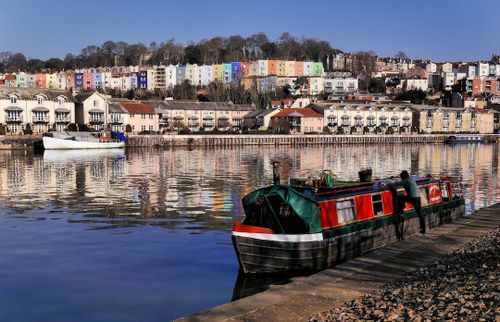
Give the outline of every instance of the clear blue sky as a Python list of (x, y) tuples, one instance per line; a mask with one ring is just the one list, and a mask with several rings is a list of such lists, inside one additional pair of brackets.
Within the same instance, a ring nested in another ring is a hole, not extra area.
[(400, 50), (414, 58), (430, 58), (436, 60), (466, 60), (489, 59), (493, 52), (500, 54), (500, 0), (362, 0), (286, 1), (188, 0), (177, 1), (159, 0), (82, 0), (78, 1), (34, 0), (2, 0), (0, 12), (2, 27), (0, 34), (0, 51), (22, 52), (29, 58), (63, 57), (68, 52), (78, 54), (80, 49), (88, 45), (100, 45), (106, 40), (149, 43), (153, 40), (159, 42), (173, 38), (182, 43), (192, 40), (196, 42), (204, 38), (237, 34), (245, 36), (264, 31), (273, 41), (285, 30), (298, 37), (305, 36), (329, 41), (333, 47), (346, 51), (371, 50), (382, 56), (393, 55)]

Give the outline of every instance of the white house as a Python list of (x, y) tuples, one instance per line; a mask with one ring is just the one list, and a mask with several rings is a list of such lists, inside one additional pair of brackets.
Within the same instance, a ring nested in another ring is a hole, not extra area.
[(451, 73), (444, 73), (443, 76), (443, 80), (442, 87), (443, 85), (443, 90), (450, 91), (455, 83), (455, 74), (450, 72)]
[(78, 94), (75, 98), (76, 102), (75, 107), (75, 123), (79, 125), (86, 125), (95, 129), (96, 130), (103, 130), (106, 126), (106, 117), (108, 106), (107, 108), (108, 101), (105, 95), (101, 94), (96, 91), (91, 92), (86, 92)]
[(51, 129), (61, 131), (70, 123), (75, 123), (75, 106), (73, 98), (70, 93), (65, 91), (28, 88), (12, 88), (2, 87), (0, 90), (0, 124), (6, 124), (9, 133), (21, 133), (29, 123), (34, 133), (44, 133)]
[(485, 77), (489, 76), (489, 65), (488, 63), (478, 62), (477, 67), (477, 76), (481, 77)]
[(173, 88), (176, 84), (177, 86), (178, 80), (177, 65), (170, 65), (165, 68), (165, 77), (164, 75), (165, 80), (164, 80), (166, 89), (167, 88)]
[(407, 79), (403, 81), (404, 90), (406, 91), (411, 90), (418, 90), (427, 91), (429, 86), (428, 85), (428, 79)]
[(426, 69), (428, 73), (436, 73), (437, 71), (437, 65), (435, 63), (431, 62), (426, 65)]

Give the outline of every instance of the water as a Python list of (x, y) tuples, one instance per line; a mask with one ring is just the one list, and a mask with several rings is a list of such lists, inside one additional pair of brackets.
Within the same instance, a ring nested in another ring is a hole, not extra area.
[(238, 272), (238, 265), (231, 243), (230, 232), (233, 221), (241, 219), (241, 197), (255, 189), (272, 181), (271, 159), (281, 161), (281, 180), (299, 176), (318, 175), (322, 169), (330, 169), (342, 179), (355, 179), (360, 168), (372, 167), (375, 177), (394, 176), (406, 168), (412, 173), (456, 176), (464, 181), (467, 213), (496, 202), (500, 202), (499, 164), (499, 144), (471, 145), (384, 145), (328, 147), (251, 147), (228, 149), (163, 150), (153, 149), (118, 151), (90, 151), (46, 152), (42, 157), (21, 151), (0, 151), (0, 293), (0, 320), (36, 321), (164, 321), (200, 311), (231, 300)]

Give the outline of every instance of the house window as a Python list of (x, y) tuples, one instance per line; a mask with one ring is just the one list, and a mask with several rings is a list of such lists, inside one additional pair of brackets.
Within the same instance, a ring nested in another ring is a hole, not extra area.
[(149, 130), (152, 131), (153, 131), (154, 128), (153, 125), (149, 125)]
[(59, 98), (58, 100), (58, 104), (61, 105), (63, 105), (65, 103), (65, 99), (63, 98)]
[(129, 118), (134, 118), (135, 116), (136, 115), (132, 113), (128, 115), (131, 117)]
[(381, 194), (374, 194), (373, 196), (372, 194), (372, 199), (374, 215), (376, 216), (379, 215), (383, 215), (383, 207), (382, 198)]
[(337, 209), (338, 223), (341, 224), (347, 223), (354, 220), (355, 218), (355, 208), (354, 199), (347, 199), (349, 200), (342, 201), (338, 201), (337, 204)]
[(141, 114), (141, 119), (146, 119), (146, 115), (145, 114)]
[(43, 103), (43, 98), (42, 97), (38, 97), (37, 99), (37, 103), (38, 105), (42, 105)]
[(146, 126), (144, 125), (141, 126), (141, 131), (145, 131), (146, 130)]
[(154, 119), (154, 115), (152, 114), (150, 114), (149, 117), (149, 119)]
[(96, 107), (100, 106), (99, 105), (97, 100), (94, 100), (93, 102), (93, 106)]
[(17, 96), (13, 95), (10, 97), (10, 100), (11, 104), (16, 104), (17, 102)]

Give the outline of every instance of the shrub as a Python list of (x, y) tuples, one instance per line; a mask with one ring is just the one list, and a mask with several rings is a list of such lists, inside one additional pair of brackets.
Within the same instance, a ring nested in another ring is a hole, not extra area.
[(24, 135), (32, 135), (33, 133), (32, 128), (31, 130), (31, 125), (28, 123), (23, 131)]
[(5, 135), (7, 131), (6, 130), (5, 126), (0, 124), (0, 135)]

